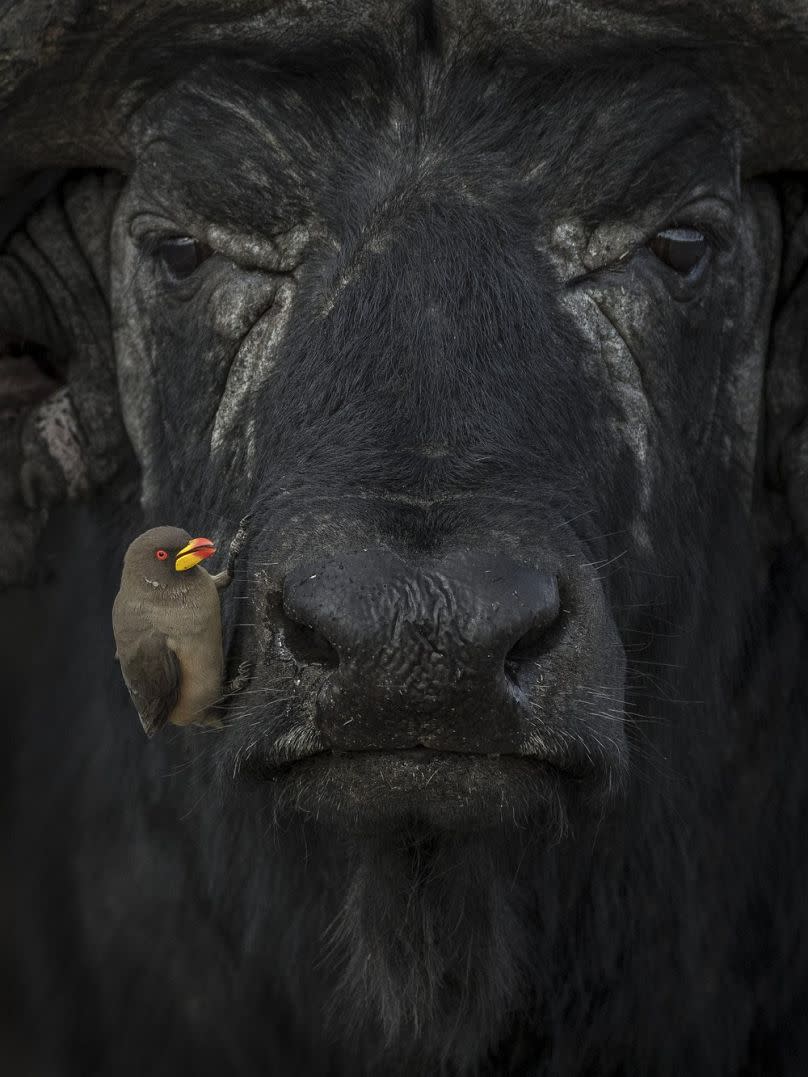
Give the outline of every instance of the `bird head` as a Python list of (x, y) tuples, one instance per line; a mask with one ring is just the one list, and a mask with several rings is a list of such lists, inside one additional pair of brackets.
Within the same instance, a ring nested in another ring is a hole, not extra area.
[(140, 573), (147, 579), (158, 584), (169, 585), (178, 579), (177, 573), (185, 573), (199, 565), (202, 561), (216, 552), (215, 546), (210, 539), (202, 537), (192, 538), (185, 530), (170, 526), (162, 526), (145, 531), (131, 543), (125, 556), (125, 567)]

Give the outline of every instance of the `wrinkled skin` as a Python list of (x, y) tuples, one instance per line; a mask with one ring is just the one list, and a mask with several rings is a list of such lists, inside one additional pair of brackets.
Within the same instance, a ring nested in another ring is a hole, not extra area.
[[(249, 684), (221, 705), (225, 728), (146, 744), (101, 646), (90, 690), (80, 641), (56, 681), (28, 690), (28, 714), (42, 713), (55, 690), (77, 704), (44, 743), (23, 746), (21, 776), (33, 783), (49, 760), (68, 760), (52, 800), (27, 811), (21, 846), (46, 823), (71, 835), (48, 864), (27, 853), (20, 885), (63, 904), (47, 923), (38, 899), (18, 915), (59, 957), (32, 955), (23, 995), (42, 1008), (51, 991), (80, 983), (88, 1003), (76, 1022), (48, 1014), (42, 1039), (67, 1072), (161, 1073), (358, 1072), (681, 1073), (802, 1072), (806, 1050), (799, 1022), (806, 967), (800, 930), (802, 791), (782, 779), (784, 744), (798, 769), (807, 749), (802, 724), (800, 573), (786, 549), (771, 555), (761, 509), (759, 423), (782, 243), (775, 186), (741, 175), (732, 105), (677, 61), (609, 62), (559, 71), (511, 57), (384, 56), (381, 48), (313, 68), (230, 58), (195, 72), (148, 102), (130, 120), (132, 168), (116, 198), (110, 231), (109, 307), (123, 423), (141, 472), (142, 518), (124, 494), (65, 527), (87, 552), (56, 588), (50, 640), (100, 640), (115, 584), (116, 552), (147, 521), (229, 534), (249, 508), (253, 527), (224, 616), (230, 669), (250, 660)], [(503, 703), (501, 657), (489, 679), (478, 644), (488, 565), (559, 581), (555, 635), (508, 654), (519, 701)], [(689, 276), (670, 268), (648, 245), (658, 231), (676, 225), (710, 236), (704, 262)], [(183, 280), (172, 279), (161, 242), (191, 235), (215, 252)]]

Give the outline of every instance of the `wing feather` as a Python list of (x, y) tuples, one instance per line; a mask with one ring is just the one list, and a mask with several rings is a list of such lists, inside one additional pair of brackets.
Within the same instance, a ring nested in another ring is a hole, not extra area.
[(152, 630), (140, 633), (136, 641), (132, 641), (119, 656), (123, 677), (146, 734), (151, 737), (165, 725), (179, 698), (181, 675), (180, 663), (175, 654), (168, 646), (165, 635)]

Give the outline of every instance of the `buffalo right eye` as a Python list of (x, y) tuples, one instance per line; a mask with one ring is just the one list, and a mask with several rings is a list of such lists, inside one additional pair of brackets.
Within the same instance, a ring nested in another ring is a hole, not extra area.
[(181, 236), (163, 240), (157, 245), (156, 252), (167, 274), (173, 279), (179, 281), (190, 277), (201, 264), (213, 253), (210, 247), (191, 237)]
[(706, 236), (696, 229), (674, 227), (661, 230), (648, 244), (650, 248), (657, 258), (682, 276), (687, 275), (694, 271), (706, 258), (709, 253), (710, 245)]

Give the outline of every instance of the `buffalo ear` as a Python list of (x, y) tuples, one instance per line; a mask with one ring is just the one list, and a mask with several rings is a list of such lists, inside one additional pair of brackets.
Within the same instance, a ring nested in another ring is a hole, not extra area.
[(780, 187), (783, 228), (783, 253), (780, 284), (773, 319), (770, 354), (766, 382), (766, 464), (767, 484), (773, 492), (780, 495), (792, 529), (804, 545), (808, 548), (808, 175), (794, 175), (781, 180)]
[(110, 222), (122, 181), (115, 174), (88, 174), (66, 179), (61, 186), (47, 194), (7, 236), (0, 251), (0, 521), (0, 586), (29, 581), (33, 574), (37, 541), (51, 508), (62, 501), (80, 499), (110, 480), (131, 456), (119, 409), (108, 299)]

